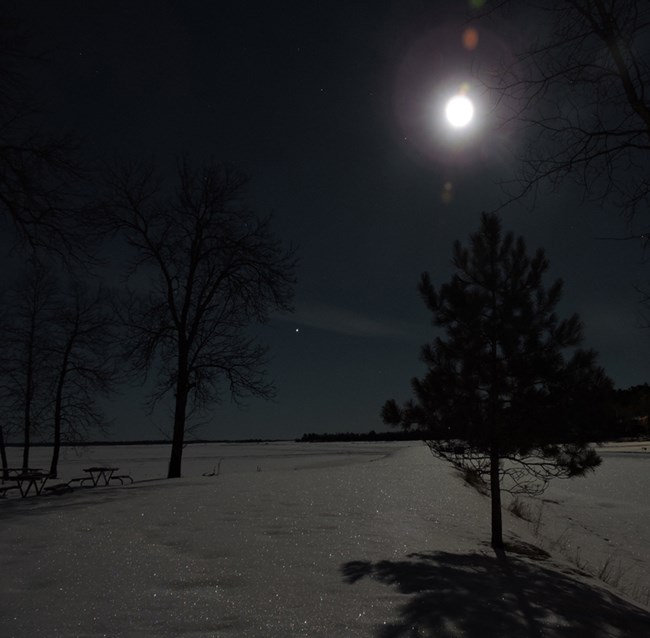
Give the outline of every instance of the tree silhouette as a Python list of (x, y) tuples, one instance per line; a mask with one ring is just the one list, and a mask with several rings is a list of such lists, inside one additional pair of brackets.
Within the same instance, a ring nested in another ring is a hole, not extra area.
[(242, 201), (247, 180), (229, 167), (211, 165), (195, 171), (185, 160), (178, 165), (178, 184), (173, 195), (165, 197), (151, 170), (142, 171), (129, 166), (113, 173), (110, 182), (112, 191), (109, 224), (121, 233), (136, 255), (129, 271), (149, 279), (131, 293), (122, 314), (127, 330), (128, 358), (134, 369), (144, 372), (155, 368), (157, 383), (152, 399), (152, 405), (169, 393), (174, 393), (174, 416), (171, 454), (168, 474), (170, 478), (180, 476), (182, 454), (187, 418), (191, 411), (204, 408), (220, 399), (221, 386), (225, 383), (234, 401), (252, 395), (268, 398), (273, 395), (273, 386), (265, 380), (266, 349), (251, 335), (250, 324), (266, 321), (271, 311), (289, 311), (293, 291), (295, 258), (292, 250), (287, 250), (271, 235), (270, 220), (256, 218)]
[[(490, 19), (496, 13), (507, 10), (509, 16), (535, 26), (535, 31), (514, 56), (490, 71), (479, 69), (480, 76), (495, 93), (503, 119), (521, 124), (520, 138), (525, 140), (518, 179), (510, 193), (516, 199), (535, 190), (543, 183), (556, 185), (568, 178), (578, 183), (588, 198), (598, 201), (611, 200), (632, 221), (638, 212), (647, 213), (650, 191), (647, 170), (650, 145), (650, 60), (648, 53), (650, 30), (650, 3), (633, 0), (549, 0), (516, 2), (505, 0), (495, 5), (487, 5), (481, 18)], [(647, 243), (648, 217), (642, 219), (634, 235)]]
[(615, 390), (613, 397), (613, 406), (616, 412), (617, 420), (614, 436), (619, 437), (637, 437), (650, 435), (650, 385), (646, 384), (633, 386), (626, 389)]
[(115, 364), (116, 318), (112, 311), (108, 292), (101, 286), (94, 290), (79, 281), (73, 281), (66, 292), (58, 295), (58, 303), (51, 318), (51, 332), (48, 357), (50, 369), (50, 409), (52, 416), (53, 438), (53, 450), (50, 468), (50, 476), (57, 477), (60, 447), (63, 440), (78, 441), (91, 429), (103, 429), (107, 426), (103, 414), (97, 403), (97, 396), (108, 396), (113, 390), (118, 375)]
[(44, 59), (36, 52), (35, 43), (24, 34), (8, 6), (0, 8), (0, 221), (10, 223), (16, 239), (30, 250), (54, 254), (68, 264), (95, 261), (94, 248), (101, 238), (94, 233), (94, 219), (97, 209), (93, 202), (90, 170), (83, 166), (78, 156), (79, 144), (72, 135), (50, 131), (39, 108), (38, 99), (28, 87), (28, 79), (31, 68), (44, 63)]
[[(93, 290), (89, 285), (73, 279), (65, 287), (53, 266), (32, 258), (5, 295), (1, 324), (2, 336), (0, 360), (0, 407), (7, 433), (23, 433), (23, 467), (28, 468), (32, 435), (37, 433), (42, 440), (51, 430), (53, 450), (49, 474), (57, 477), (59, 452), (62, 442), (81, 441), (90, 429), (103, 429), (105, 422), (97, 401), (98, 396), (110, 394), (117, 376), (115, 357), (116, 323), (107, 291), (101, 287)], [(4, 442), (5, 431), (0, 439), (3, 467), (7, 468), (7, 460), (1, 447)]]
[(48, 397), (48, 359), (51, 331), (51, 326), (48, 320), (55, 306), (55, 279), (50, 270), (37, 260), (32, 258), (14, 285), (5, 295), (2, 332), (2, 351), (0, 355), (0, 369), (2, 381), (2, 391), (1, 396), (3, 417), (8, 430), (22, 433), (23, 447), (22, 467), (28, 469), (32, 436), (35, 431), (42, 430), (46, 420)]
[(401, 407), (392, 399), (383, 406), (382, 415), (386, 423), (421, 429), (432, 452), (450, 463), (490, 491), (492, 504), (492, 546), (502, 547), (501, 491), (540, 493), (551, 478), (579, 476), (601, 463), (595, 451), (587, 445), (595, 420), (603, 417), (599, 408), (612, 384), (597, 363), (594, 351), (576, 349), (582, 339), (582, 326), (577, 314), (561, 321), (554, 311), (561, 297), (562, 281), (558, 280), (546, 288), (542, 280), (549, 263), (541, 249), (529, 258), (524, 240), (509, 233), (503, 237), (499, 218), (492, 214), (483, 214), (479, 231), (471, 235), (469, 248), (455, 242), (452, 263), (456, 270), (450, 282), (435, 290), (427, 273), (423, 273), (418, 290), (433, 315), (433, 324), (446, 332), (422, 348), (421, 358), (429, 370), (424, 378), (411, 381), (415, 398)]

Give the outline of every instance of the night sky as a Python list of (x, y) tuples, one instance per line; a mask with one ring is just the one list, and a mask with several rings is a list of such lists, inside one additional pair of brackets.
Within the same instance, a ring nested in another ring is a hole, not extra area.
[[(386, 398), (408, 399), (411, 377), (422, 374), (418, 348), (433, 335), (428, 314), (415, 289), (421, 272), (430, 271), (435, 285), (449, 280), (452, 242), (477, 230), (481, 211), (495, 209), (505, 198), (499, 182), (511, 176), (520, 141), (511, 129), (495, 127), (494, 105), (477, 91), (477, 116), (472, 130), (456, 141), (442, 122), (441, 99), (463, 82), (472, 83), (472, 69), (498, 63), (536, 26), (503, 21), (477, 22), (478, 45), (470, 51), (463, 46), (465, 3), (400, 0), (309, 2), (231, 2), (140, 0), (34, 2), (16, 2), (16, 14), (49, 60), (29, 76), (54, 130), (70, 130), (81, 139), (89, 160), (130, 155), (172, 166), (176, 155), (185, 154), (198, 163), (211, 158), (232, 163), (252, 176), (248, 200), (259, 215), (274, 214), (276, 235), (298, 246), (300, 259), (294, 314), (274, 319), (259, 330), (273, 357), (267, 371), (278, 387), (274, 402), (251, 400), (243, 412), (226, 399), (207, 416), (211, 424), (196, 433), (207, 438), (294, 438), (306, 432), (384, 430), (379, 413)], [(649, 381), (650, 331), (643, 329), (637, 287), (650, 279), (639, 244), (599, 239), (629, 234), (615, 210), (582, 203), (581, 193), (569, 187), (503, 209), (504, 228), (526, 237), (530, 251), (544, 246), (551, 261), (551, 277), (565, 278), (563, 314), (578, 312), (585, 323), (586, 345), (600, 352), (600, 362), (619, 388)], [(127, 390), (111, 404), (114, 439), (160, 438), (166, 416), (146, 417), (137, 390)]]

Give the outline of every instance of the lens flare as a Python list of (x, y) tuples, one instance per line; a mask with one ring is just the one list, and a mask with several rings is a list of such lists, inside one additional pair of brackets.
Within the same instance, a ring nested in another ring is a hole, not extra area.
[(465, 49), (469, 51), (473, 50), (477, 47), (479, 40), (479, 35), (477, 30), (473, 27), (469, 27), (462, 33), (462, 43)]
[(441, 194), (441, 200), (443, 204), (449, 204), (453, 201), (454, 193), (453, 185), (450, 181), (446, 181), (443, 186)]

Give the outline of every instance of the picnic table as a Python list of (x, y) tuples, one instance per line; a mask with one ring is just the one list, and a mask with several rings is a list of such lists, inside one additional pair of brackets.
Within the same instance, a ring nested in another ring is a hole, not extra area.
[[(36, 495), (40, 495), (47, 481), (50, 476), (48, 472), (44, 472), (38, 468), (5, 468), (4, 470), (1, 490), (3, 495), (10, 489), (18, 488), (23, 498), (27, 496), (32, 490)], [(5, 483), (15, 483), (15, 485), (5, 486)]]
[(93, 487), (100, 485), (108, 485), (115, 472), (116, 472), (120, 469), (116, 467), (111, 467), (99, 466), (95, 467), (85, 468), (82, 470), (90, 475), (81, 480), (81, 486), (86, 481), (92, 482)]
[(3, 480), (5, 480), (4, 478), (5, 472), (10, 479), (18, 475), (25, 473), (42, 472), (42, 468), (22, 467), (9, 467), (7, 468), (2, 468)]
[(132, 476), (124, 474), (120, 475), (115, 474), (119, 469), (118, 467), (106, 466), (92, 466), (82, 470), (87, 473), (88, 476), (72, 478), (68, 483), (69, 486), (77, 481), (82, 488), (85, 483), (90, 483), (89, 487), (108, 486), (111, 480), (118, 481), (123, 485), (125, 480), (133, 483)]
[(18, 489), (23, 498), (33, 492), (36, 496), (42, 493), (60, 494), (71, 491), (73, 483), (77, 482), (82, 486), (87, 482), (93, 487), (109, 485), (111, 481), (118, 481), (121, 485), (126, 481), (133, 483), (133, 478), (129, 474), (115, 475), (119, 468), (107, 466), (95, 466), (83, 469), (87, 476), (74, 478), (67, 482), (46, 487), (46, 482), (51, 476), (48, 472), (44, 472), (39, 468), (0, 468), (0, 498), (4, 497), (8, 491)]

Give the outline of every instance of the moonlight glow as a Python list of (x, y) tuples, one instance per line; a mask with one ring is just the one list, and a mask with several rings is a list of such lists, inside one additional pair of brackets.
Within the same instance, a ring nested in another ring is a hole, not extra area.
[(457, 128), (461, 128), (466, 126), (472, 121), (474, 114), (474, 107), (472, 101), (467, 97), (463, 95), (456, 95), (447, 102), (445, 109), (445, 113), (447, 120), (452, 127)]

